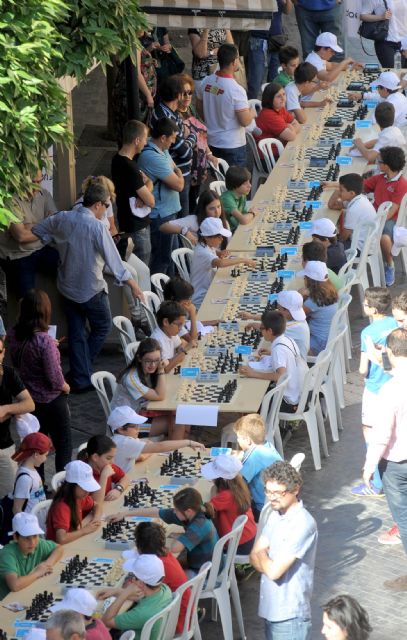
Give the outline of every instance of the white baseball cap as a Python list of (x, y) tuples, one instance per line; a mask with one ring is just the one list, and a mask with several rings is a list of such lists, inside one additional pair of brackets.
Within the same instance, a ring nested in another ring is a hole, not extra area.
[(200, 226), (200, 231), (203, 236), (210, 236), (221, 235), (225, 237), (231, 237), (232, 234), (230, 230), (226, 229), (223, 225), (221, 219), (217, 218), (209, 217), (204, 219)]
[(328, 47), (334, 51), (338, 53), (342, 53), (343, 49), (338, 45), (337, 37), (333, 34), (329, 32), (322, 32), (317, 38), (315, 42), (315, 46)]
[(298, 291), (290, 290), (284, 290), (277, 295), (277, 303), (282, 307), (290, 312), (294, 320), (299, 321), (306, 321), (306, 315), (303, 309), (303, 297)]
[(50, 607), (50, 611), (55, 612), (63, 609), (72, 610), (85, 616), (92, 616), (97, 607), (97, 600), (91, 593), (84, 588), (72, 588), (67, 589), (62, 600), (56, 603)]
[(222, 478), (228, 480), (234, 479), (238, 475), (242, 468), (242, 463), (236, 456), (222, 454), (217, 456), (210, 462), (201, 467), (201, 473), (204, 478), (208, 480), (213, 480), (217, 478)]
[(40, 528), (38, 520), (36, 516), (32, 514), (24, 512), (20, 512), (13, 516), (12, 523), (12, 531), (8, 533), (11, 535), (17, 533), (24, 537), (36, 535), (41, 535), (45, 532)]
[(379, 76), (374, 82), (370, 83), (370, 86), (373, 87), (382, 86), (389, 90), (393, 90), (400, 89), (400, 82), (398, 76), (392, 71), (383, 71)]
[(306, 276), (316, 281), (323, 282), (328, 279), (328, 273), (326, 263), (319, 261), (308, 261), (305, 265), (303, 270), (297, 272), (297, 276)]
[(118, 406), (111, 412), (108, 418), (107, 423), (113, 431), (117, 429), (122, 427), (127, 424), (132, 424), (137, 425), (145, 423), (148, 419), (148, 418), (140, 415), (128, 406)]
[(68, 482), (78, 484), (84, 491), (93, 492), (97, 491), (101, 488), (98, 482), (94, 478), (92, 468), (86, 463), (79, 460), (69, 462), (65, 467), (66, 472), (65, 481)]
[(24, 635), (24, 640), (46, 640), (46, 629), (35, 627), (33, 627), (28, 630), (27, 634)]
[(331, 238), (337, 236), (337, 230), (335, 224), (328, 218), (320, 218), (312, 221), (312, 227), (307, 231), (306, 236), (317, 235), (324, 237)]
[(128, 559), (123, 565), (124, 570), (133, 573), (135, 577), (142, 581), (147, 585), (156, 586), (160, 583), (165, 574), (163, 561), (156, 555), (152, 554), (140, 554), (135, 557)]
[(400, 47), (402, 51), (405, 50), (407, 50), (407, 36), (403, 36), (401, 39), (401, 47)]
[(40, 425), (38, 419), (33, 414), (27, 413), (16, 416), (16, 431), (21, 441), (28, 435), (39, 431)]
[(398, 256), (400, 252), (403, 247), (407, 247), (407, 229), (403, 227), (399, 226), (395, 226), (393, 232), (393, 245), (391, 250), (392, 256)]

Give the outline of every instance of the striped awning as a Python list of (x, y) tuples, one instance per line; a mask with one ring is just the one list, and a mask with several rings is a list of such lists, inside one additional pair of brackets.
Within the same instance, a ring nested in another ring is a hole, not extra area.
[(140, 0), (140, 9), (147, 14), (149, 22), (156, 26), (176, 28), (223, 28), (239, 30), (264, 29), (269, 29), (273, 11), (278, 11), (277, 0)]

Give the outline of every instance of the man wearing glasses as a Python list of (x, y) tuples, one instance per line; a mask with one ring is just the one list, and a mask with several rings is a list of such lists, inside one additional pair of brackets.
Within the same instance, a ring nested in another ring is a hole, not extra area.
[(263, 471), (266, 498), (272, 510), (260, 535), (256, 541), (250, 556), (251, 564), (262, 574), (260, 590), (259, 616), (265, 619), (265, 640), (274, 640), (284, 637), (300, 640), (311, 640), (311, 616), (310, 601), (312, 593), (316, 548), (318, 535), (315, 521), (298, 498), (302, 483), (301, 475), (287, 462), (282, 461), (275, 463)]

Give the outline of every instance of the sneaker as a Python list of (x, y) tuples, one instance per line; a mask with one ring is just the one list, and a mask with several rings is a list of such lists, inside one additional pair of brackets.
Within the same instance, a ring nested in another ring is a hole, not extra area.
[(378, 543), (386, 545), (397, 545), (402, 543), (399, 533), (398, 525), (393, 525), (389, 530), (381, 534), (378, 538)]
[(364, 482), (360, 484), (355, 486), (351, 490), (352, 495), (360, 497), (375, 497), (380, 498), (384, 496), (383, 491), (378, 489), (372, 485), (367, 486)]
[(393, 285), (395, 281), (395, 270), (394, 266), (391, 266), (386, 264), (384, 267), (385, 275), (385, 283), (387, 287), (389, 287)]

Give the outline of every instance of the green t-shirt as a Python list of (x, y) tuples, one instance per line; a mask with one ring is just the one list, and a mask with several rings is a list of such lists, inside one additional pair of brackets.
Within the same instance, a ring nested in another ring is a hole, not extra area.
[(277, 83), (284, 87), (288, 84), (294, 80), (294, 78), (290, 76), (285, 72), (281, 70), (273, 80), (273, 82)]
[(221, 194), (221, 200), (227, 220), (230, 226), (232, 233), (235, 231), (239, 224), (235, 217), (232, 215), (232, 211), (236, 209), (243, 214), (247, 213), (246, 202), (247, 199), (245, 195), (238, 196), (234, 191), (226, 191)]
[(329, 280), (333, 285), (337, 291), (341, 289), (343, 286), (343, 282), (342, 280), (335, 272), (328, 268), (327, 270), (328, 272), (328, 278)]
[[(124, 613), (116, 615), (114, 619), (114, 627), (122, 631), (129, 630), (135, 630), (135, 640), (139, 640), (143, 626), (148, 620), (171, 603), (172, 599), (172, 595), (171, 591), (167, 585), (162, 584), (159, 590), (151, 596), (143, 598), (133, 607)], [(155, 624), (150, 636), (150, 640), (155, 640), (160, 629), (159, 625)]]
[(8, 574), (14, 573), (19, 577), (28, 575), (33, 569), (48, 558), (57, 546), (56, 542), (40, 538), (37, 546), (33, 553), (27, 555), (23, 555), (16, 541), (12, 541), (0, 550), (0, 599), (4, 599), (10, 591), (4, 578)]

